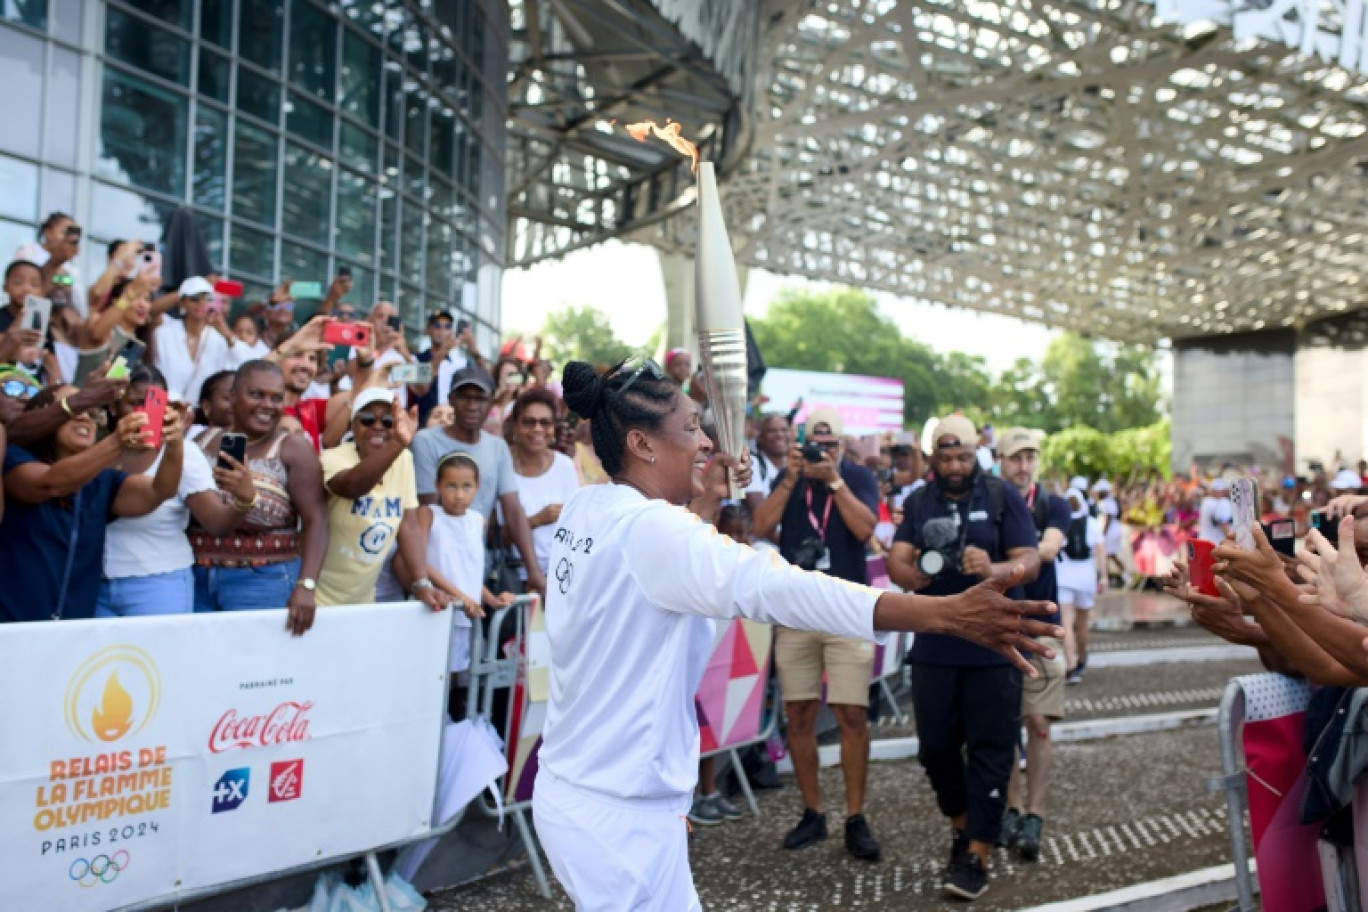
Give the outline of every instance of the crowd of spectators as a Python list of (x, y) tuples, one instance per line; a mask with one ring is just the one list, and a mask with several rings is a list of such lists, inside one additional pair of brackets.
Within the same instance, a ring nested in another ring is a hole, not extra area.
[[(579, 486), (608, 481), (583, 422), (568, 409), (540, 344), (513, 338), (496, 352), (480, 352), (470, 322), (440, 308), (428, 317), (423, 337), (409, 339), (393, 303), (355, 301), (349, 275), (334, 276), (314, 316), (300, 321), (288, 281), (259, 303), (227, 298), (219, 275), (191, 276), (168, 290), (156, 254), (134, 240), (110, 244), (107, 268), (87, 287), (71, 266), (83, 236), (72, 218), (55, 213), (5, 269), (0, 325), (0, 444), (5, 450), (0, 570), (26, 584), (0, 588), (0, 622), (286, 608), (290, 632), (304, 635), (320, 606), (419, 599), (466, 627), (525, 591), (546, 592), (549, 550), (562, 509)], [(991, 651), (933, 633), (917, 637), (909, 658), (922, 761), (952, 835), (944, 889), (963, 899), (983, 893), (991, 847), (1005, 844), (1029, 862), (1038, 856), (1049, 788), (1049, 726), (1063, 716), (1062, 686), (1082, 682), (1087, 665), (1088, 612), (1106, 588), (1156, 577), (1213, 633), (1260, 649), (1269, 666), (1342, 687), (1368, 681), (1362, 621), (1368, 620), (1368, 587), (1354, 553), (1368, 551), (1368, 531), (1353, 521), (1309, 535), (1300, 564), (1272, 551), (1261, 531), (1254, 551), (1231, 546), (1233, 466), (1165, 481), (1157, 470), (1124, 480), (1041, 476), (1041, 436), (1017, 427), (998, 435), (956, 414), (939, 419), (924, 441), (910, 432), (851, 438), (835, 409), (766, 413), (757, 406), (746, 425), (753, 458), (750, 485), (715, 518), (719, 530), (807, 570), (866, 584), (869, 561), (883, 558), (894, 585), (938, 596), (962, 592), (984, 578), (1009, 578), (1017, 597), (1058, 602), (1064, 635), (1055, 660), (1037, 660), (1041, 684), (1023, 693), (1021, 673)], [(864, 807), (872, 646), (862, 642), (780, 628), (774, 656), (803, 813), (782, 844), (796, 851), (826, 838), (828, 825), (817, 773), (817, 717), (825, 701), (839, 728), (847, 850), (873, 862), (882, 854)], [(1321, 517), (1353, 516), (1368, 465), (1300, 476), (1261, 476), (1260, 520), (1292, 519), (1301, 536)], [(711, 826), (738, 815), (705, 760), (690, 821)], [(1182, 549), (1197, 538), (1217, 544), (1219, 593), (1199, 592), (1188, 583)], [(672, 350), (661, 373), (689, 391), (710, 431), (706, 392), (687, 350)], [(1026, 721), (1028, 775), (1017, 775), (1017, 731)], [(459, 635), (450, 660), (454, 682), (470, 661)]]

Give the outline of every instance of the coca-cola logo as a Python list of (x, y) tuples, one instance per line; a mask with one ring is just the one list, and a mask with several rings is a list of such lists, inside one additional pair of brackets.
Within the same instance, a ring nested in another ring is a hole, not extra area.
[(285, 701), (267, 713), (259, 715), (240, 715), (236, 709), (231, 709), (223, 714), (213, 728), (208, 745), (210, 752), (217, 753), (230, 750), (309, 740), (309, 721), (307, 714), (313, 707), (313, 702)]

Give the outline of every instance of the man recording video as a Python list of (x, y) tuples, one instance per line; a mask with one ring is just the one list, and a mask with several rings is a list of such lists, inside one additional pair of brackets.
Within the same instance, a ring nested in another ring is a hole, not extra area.
[[(800, 821), (783, 841), (786, 848), (800, 849), (826, 838), (827, 831), (818, 778), (818, 751), (815, 726), (822, 693), (822, 675), (826, 672), (827, 702), (839, 725), (841, 740), (841, 763), (846, 791), (845, 845), (852, 856), (874, 862), (881, 850), (862, 814), (870, 740), (867, 709), (874, 650), (870, 642), (778, 627), (775, 640), (775, 664), (784, 697), (792, 762), (806, 808)], [(875, 529), (879, 494), (875, 476), (864, 466), (845, 458), (842, 420), (833, 408), (817, 408), (807, 417), (805, 442), (789, 447), (786, 465), (777, 477), (774, 489), (754, 514), (754, 535), (778, 539), (781, 556), (796, 566), (860, 584), (867, 583), (865, 545)]]
[[(953, 834), (950, 860), (942, 879), (943, 892), (958, 899), (977, 899), (987, 888), (987, 858), (999, 837), (1021, 721), (1022, 680), (1019, 672), (995, 653), (952, 637), (919, 633), (910, 652), (914, 709), (920, 745), (920, 760), (931, 781), (941, 812), (952, 821)], [(985, 578), (1005, 576), (1017, 565), (1024, 566), (1026, 582), (1034, 581), (1040, 566), (1035, 525), (1023, 498), (1013, 487), (981, 470), (975, 453), (979, 435), (972, 421), (960, 415), (942, 418), (931, 435), (932, 482), (908, 496), (887, 564), (891, 580), (907, 590), (933, 595), (950, 595), (965, 591)], [(1008, 592), (1022, 598), (1020, 588)]]

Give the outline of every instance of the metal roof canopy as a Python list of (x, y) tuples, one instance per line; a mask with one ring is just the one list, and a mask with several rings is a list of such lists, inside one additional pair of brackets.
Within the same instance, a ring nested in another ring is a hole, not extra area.
[[(774, 272), (840, 282), (1135, 342), (1295, 325), (1368, 304), (1359, 276), (1368, 261), (1368, 90), (1364, 0), (1282, 0), (1239, 11), (1229, 0), (1161, 0), (1159, 8), (1139, 0), (921, 0), (831, 0), (809, 4), (769, 0), (762, 14), (762, 61), (754, 95), (754, 133), (722, 191), (740, 260)], [(691, 252), (693, 223), (687, 216), (605, 229), (668, 249)], [(1348, 36), (1340, 37), (1341, 14), (1351, 23)], [(678, 113), (688, 132), (698, 122)]]

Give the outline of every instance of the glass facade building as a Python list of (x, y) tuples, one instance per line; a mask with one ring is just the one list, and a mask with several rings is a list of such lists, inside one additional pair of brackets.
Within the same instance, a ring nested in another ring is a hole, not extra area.
[(56, 209), (72, 214), (87, 232), (80, 265), (86, 282), (103, 267), (106, 243), (116, 239), (159, 240), (163, 216), (183, 205), (196, 213), (215, 263), (225, 275), (245, 282), (248, 299), (264, 297), (283, 278), (327, 284), (340, 266), (350, 266), (355, 284), (350, 299), (364, 308), (379, 299), (394, 300), (410, 329), (420, 329), (426, 312), (443, 306), (473, 318), (486, 345), (499, 327), (499, 288), (506, 241), (504, 171), (508, 29), (506, 6), (498, 0), (347, 0), (326, 4), (305, 0), (0, 0), (0, 81), (6, 96), (0, 135), (0, 254), (33, 240), (43, 215)]

